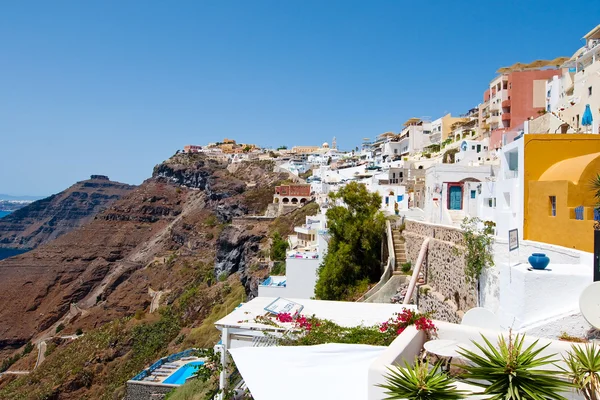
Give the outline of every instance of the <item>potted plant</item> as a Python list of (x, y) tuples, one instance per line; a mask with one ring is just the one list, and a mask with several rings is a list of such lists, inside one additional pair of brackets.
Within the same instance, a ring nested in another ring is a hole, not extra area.
[(408, 362), (404, 361), (404, 368), (397, 365), (389, 369), (389, 373), (385, 376), (387, 383), (378, 385), (380, 387), (386, 390), (387, 399), (428, 400), (446, 400), (465, 399), (468, 393), (456, 389), (455, 380), (447, 374), (442, 371), (442, 360), (438, 361), (431, 370), (429, 366), (428, 360), (422, 361), (416, 358), (414, 366), (410, 366)]
[(475, 352), (464, 349), (458, 352), (470, 362), (463, 367), (465, 380), (472, 384), (484, 388), (481, 394), (488, 395), (493, 399), (516, 400), (520, 399), (541, 400), (567, 400), (559, 392), (567, 390), (573, 386), (560, 378), (562, 372), (557, 369), (541, 369), (558, 361), (552, 359), (555, 355), (539, 355), (550, 345), (538, 346), (538, 339), (528, 347), (524, 348), (525, 335), (516, 335), (514, 339), (511, 332), (508, 341), (500, 334), (497, 348), (482, 334), (483, 344), (472, 341), (480, 352)]
[(564, 359), (566, 366), (563, 370), (567, 376), (573, 383), (579, 393), (583, 394), (586, 400), (596, 400), (600, 399), (600, 348), (594, 344), (586, 344), (585, 347), (573, 345), (571, 350)]
[(396, 215), (400, 214), (399, 213), (399, 207), (397, 202), (395, 202), (394, 209)]

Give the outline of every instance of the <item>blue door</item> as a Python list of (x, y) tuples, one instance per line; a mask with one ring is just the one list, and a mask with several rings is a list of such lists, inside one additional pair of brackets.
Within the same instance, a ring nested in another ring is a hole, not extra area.
[(450, 200), (449, 209), (454, 210), (458, 210), (462, 209), (462, 188), (459, 186), (452, 186), (451, 185), (449, 195), (450, 193)]

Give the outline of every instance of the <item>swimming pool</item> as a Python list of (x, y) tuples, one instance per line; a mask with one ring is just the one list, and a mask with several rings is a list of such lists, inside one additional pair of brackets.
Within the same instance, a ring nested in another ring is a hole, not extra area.
[(178, 369), (171, 375), (167, 379), (162, 382), (166, 384), (183, 385), (189, 377), (191, 377), (204, 362), (202, 361), (194, 361), (196, 362), (191, 362), (184, 365)]

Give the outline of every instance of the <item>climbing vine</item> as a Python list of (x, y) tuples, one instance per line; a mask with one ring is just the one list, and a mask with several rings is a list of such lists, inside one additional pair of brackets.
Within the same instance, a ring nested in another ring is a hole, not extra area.
[[(472, 283), (477, 282), (482, 273), (485, 269), (494, 265), (493, 254), (493, 236), (495, 223), (488, 221), (483, 221), (475, 217), (476, 218), (465, 218), (461, 224), (465, 249), (462, 251), (457, 249), (455, 250), (465, 256), (465, 274), (468, 281)], [(483, 222), (483, 227), (480, 226)]]

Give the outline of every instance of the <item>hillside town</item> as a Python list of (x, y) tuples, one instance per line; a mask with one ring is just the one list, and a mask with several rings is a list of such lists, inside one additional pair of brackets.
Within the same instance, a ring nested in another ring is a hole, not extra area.
[[(220, 390), (234, 390), (235, 397), (261, 400), (304, 398), (289, 392), (290, 376), (299, 376), (322, 391), (320, 398), (384, 399), (389, 393), (388, 367), (407, 362), (417, 368), (415, 357), (433, 356), (445, 361), (463, 359), (475, 361), (464, 349), (476, 350), (484, 334), (493, 341), (499, 335), (526, 334), (526, 347), (538, 340), (545, 346), (541, 354), (567, 358), (573, 342), (586, 343), (599, 339), (600, 319), (598, 296), (600, 237), (600, 199), (590, 184), (599, 178), (600, 168), (600, 24), (584, 36), (585, 46), (578, 48), (574, 37), (574, 55), (500, 67), (471, 108), (458, 116), (447, 114), (434, 119), (417, 117), (398, 122), (399, 130), (370, 135), (348, 150), (339, 149), (335, 136), (330, 142), (266, 148), (229, 139), (205, 145), (185, 145), (183, 153), (203, 153), (206, 157), (231, 164), (258, 161), (273, 161), (275, 170), (288, 172), (293, 180), (276, 187), (268, 212), (255, 218), (275, 218), (316, 203), (320, 212), (309, 216), (285, 239), (285, 259), (271, 264), (271, 273), (258, 286), (258, 295), (215, 323), (222, 340), (214, 347), (219, 361), (225, 366), (235, 362), (238, 379), (232, 380), (226, 366), (219, 374)], [(382, 250), (381, 277), (351, 302), (315, 300), (322, 263), (332, 242), (327, 210), (344, 204), (339, 194), (358, 184), (380, 197), (379, 209), (386, 217)], [(313, 321), (327, 320), (347, 329), (386, 322), (379, 329), (384, 333), (392, 323), (400, 327), (393, 341), (369, 351), (350, 344), (323, 344), (304, 348), (277, 346), (292, 331), (310, 334), (309, 315)], [(185, 362), (165, 360), (127, 383), (130, 394), (149, 382), (154, 389)], [(430, 317), (437, 328), (433, 337), (429, 328), (402, 325), (398, 315), (414, 315)], [(468, 260), (470, 232), (490, 239), (483, 252)], [(451, 386), (466, 393), (464, 398), (483, 399), (474, 385), (458, 379)], [(557, 391), (569, 399), (587, 399), (578, 390), (563, 388)], [(484, 267), (470, 281), (468, 269), (480, 259)], [(178, 359), (204, 362), (200, 356)], [(311, 370), (302, 370), (303, 362), (312, 364)]]
[[(84, 15), (54, 5), (34, 16), (30, 5), (22, 18), (5, 18), (16, 45), (8, 46), (6, 124), (14, 141), (4, 158), (20, 161), (4, 171), (13, 188), (40, 183), (56, 186), (94, 167), (91, 176), (43, 199), (0, 196), (0, 400), (305, 400), (428, 400), (433, 399), (600, 400), (600, 24), (590, 30), (582, 18), (582, 39), (552, 25), (542, 44), (530, 41), (520, 47), (512, 42), (540, 29), (540, 9), (512, 21), (513, 35), (492, 51), (473, 52), (492, 36), (473, 37), (489, 19), (470, 10), (436, 10), (446, 21), (408, 24), (424, 11), (409, 2), (352, 5), (240, 2), (232, 4), (193, 2), (186, 5), (137, 4), (85, 9)], [(451, 55), (471, 62), (433, 71), (408, 58), (417, 50), (449, 59), (444, 47), (457, 44), (469, 51)], [(107, 178), (132, 177), (134, 167), (147, 169), (134, 186)], [(504, 3), (501, 16), (517, 15), (516, 8)], [(558, 8), (544, 4), (549, 21)], [(574, 10), (559, 10), (569, 22)], [(466, 29), (451, 36), (448, 27)], [(520, 20), (532, 25), (527, 33)]]

